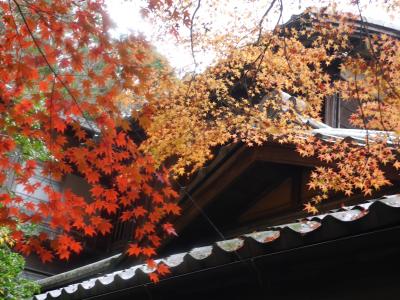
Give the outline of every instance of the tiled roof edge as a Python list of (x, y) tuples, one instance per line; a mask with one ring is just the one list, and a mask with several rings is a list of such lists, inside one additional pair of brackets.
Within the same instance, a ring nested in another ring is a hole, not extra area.
[[(400, 194), (396, 194), (369, 201), (353, 206), (343, 207), (325, 214), (309, 217), (294, 223), (280, 225), (272, 227), (268, 230), (246, 234), (236, 238), (217, 242), (212, 245), (194, 248), (190, 251), (177, 254), (158, 260), (158, 262), (162, 262), (171, 268), (172, 272), (188, 260), (201, 262), (216, 255), (220, 252), (227, 253), (234, 253), (241, 250), (248, 243), (254, 243), (266, 245), (280, 239), (283, 232), (290, 232), (302, 236), (307, 236), (319, 228), (323, 227), (323, 223), (329, 219), (334, 220), (340, 223), (352, 223), (362, 219), (372, 211), (376, 210), (378, 206), (384, 206), (389, 208), (400, 209)], [(139, 285), (147, 280), (143, 275), (152, 271), (142, 264), (94, 278), (41, 294), (34, 297), (35, 300), (64, 299), (73, 299), (69, 296), (76, 294), (82, 295), (94, 288), (101, 290), (117, 286), (129, 280), (133, 286), (136, 280), (136, 284)]]

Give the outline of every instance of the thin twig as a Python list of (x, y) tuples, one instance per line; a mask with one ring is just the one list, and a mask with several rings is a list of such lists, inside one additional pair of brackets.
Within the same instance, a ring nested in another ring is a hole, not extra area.
[(258, 38), (256, 44), (258, 45), (260, 42), (262, 37), (262, 33), (263, 23), (265, 19), (273, 7), (276, 1), (277, 0), (273, 0), (270, 4), (270, 5), (267, 9), (262, 17), (259, 22), (259, 31)]
[(363, 105), (359, 94), (359, 90), (357, 82), (357, 74), (354, 75), (354, 80), (357, 97), (357, 100), (358, 104), (361, 114), (364, 127), (364, 128), (366, 131), (366, 142), (368, 153), (370, 152), (369, 137), (369, 133), (367, 123), (366, 116), (364, 112)]
[[(255, 80), (257, 77), (257, 73), (260, 71), (261, 65), (265, 56), (265, 54), (270, 45), (270, 44), (272, 41), (272, 36), (265, 46), (262, 52), (257, 58), (254, 63), (260, 60), (257, 68), (256, 69)], [(280, 10), (279, 16), (272, 33), (273, 35), (277, 33), (277, 29), (279, 28), (279, 24), (281, 20), (283, 13), (283, 4), (282, 0), (280, 0), (280, 7), (279, 12)]]
[[(369, 45), (369, 47), (373, 56), (373, 58), (377, 63), (379, 60), (375, 51), (373, 47), (373, 44), (371, 39), (371, 35), (367, 27), (366, 27), (364, 19), (362, 15), (362, 12), (359, 1), (356, 2), (359, 13), (360, 20), (362, 27), (365, 31), (366, 32)], [(382, 78), (384, 79), (398, 99), (400, 99), (400, 95), (392, 84), (386, 77), (382, 67), (379, 63), (378, 65), (380, 70), (382, 74)]]
[[(382, 77), (392, 90), (396, 96), (400, 99), (400, 97), (395, 89), (389, 81), (385, 78), (383, 69), (375, 52), (371, 38), (370, 32), (369, 31), (365, 24), (364, 19), (362, 15), (362, 9), (361, 9), (359, 1), (356, 2), (356, 3), (362, 28), (364, 29), (367, 35), (367, 38), (370, 50), (373, 57), (375, 67), (375, 71), (376, 79), (378, 78), (377, 69), (378, 68), (382, 75)], [(389, 132), (386, 130), (385, 125), (383, 121), (381, 102), (380, 95), (380, 85), (379, 81), (377, 81), (378, 87), (378, 97), (377, 97), (379, 105), (379, 111), (381, 120), (381, 124), (383, 128), (386, 133), (388, 140), (390, 140)], [(368, 138), (368, 130), (367, 132), (367, 140)], [(361, 37), (361, 32), (360, 34), (360, 39)]]
[(60, 78), (58, 74), (48, 60), (45, 54), (39, 44), (31, 29), (28, 24), (24, 14), (19, 3), (15, 0), (12, 0), (15, 4), (30, 35), (34, 43), (40, 54), (43, 58), (46, 64), (54, 75), (56, 79), (60, 82), (77, 106), (82, 116), (87, 122), (87, 123), (91, 129), (95, 132), (97, 131), (95, 129), (86, 118), (84, 114), (84, 113), (80, 107), (79, 103), (66, 83)]
[(190, 34), (191, 50), (193, 60), (195, 65), (195, 69), (194, 72), (196, 71), (198, 63), (197, 65), (197, 63), (194, 51), (194, 43), (193, 34), (194, 20), (198, 11), (200, 8), (201, 4), (201, 0), (198, 0), (197, 6), (191, 18), (190, 30)]

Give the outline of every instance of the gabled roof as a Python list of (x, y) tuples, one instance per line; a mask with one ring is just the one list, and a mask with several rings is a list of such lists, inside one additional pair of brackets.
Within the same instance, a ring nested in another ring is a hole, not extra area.
[[(88, 278), (97, 276), (95, 274), (102, 274), (110, 270), (114, 270), (120, 262), (124, 260), (125, 255), (121, 253), (94, 263), (69, 271), (49, 277), (39, 280), (39, 282), (45, 290), (54, 289), (67, 284)], [(365, 140), (366, 132), (365, 130), (361, 130), (337, 128), (333, 128), (318, 121), (304, 118), (302, 121), (309, 124), (313, 128), (312, 133), (315, 135), (320, 137), (325, 140), (332, 140), (351, 139), (359, 142), (360, 143)], [(235, 151), (240, 147), (239, 143), (238, 145), (230, 145), (222, 147), (214, 160), (197, 175), (193, 181), (188, 187), (188, 192), (191, 193), (193, 188), (203, 180), (211, 173), (220, 166), (221, 161), (233, 151)], [(383, 134), (382, 132), (376, 131), (368, 131), (370, 135)]]
[[(232, 239), (220, 241), (208, 246), (198, 247), (186, 252), (176, 254), (157, 260), (171, 267), (172, 275), (168, 276), (168, 280), (196, 272), (210, 270), (217, 267), (222, 267), (234, 263), (241, 263), (268, 255), (276, 255), (281, 253), (332, 241), (343, 240), (362, 235), (372, 231), (400, 224), (400, 193), (364, 202), (357, 205), (344, 207), (319, 215), (303, 219), (292, 223), (275, 226), (262, 231), (249, 233)], [(34, 297), (35, 300), (63, 299), (83, 299), (129, 288), (152, 285), (145, 274), (151, 272), (145, 265), (141, 264), (132, 267), (92, 278), (41, 294)]]

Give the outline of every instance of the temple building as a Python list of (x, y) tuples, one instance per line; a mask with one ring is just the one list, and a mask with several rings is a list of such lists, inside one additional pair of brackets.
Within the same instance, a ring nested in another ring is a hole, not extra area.
[[(316, 194), (306, 186), (311, 172), (316, 166), (328, 165), (317, 158), (299, 156), (294, 146), (271, 141), (253, 148), (239, 143), (221, 146), (214, 158), (181, 189), (180, 204), (183, 214), (174, 221), (179, 236), (171, 238), (160, 248), (157, 259), (170, 267), (171, 274), (161, 278), (160, 283), (151, 283), (146, 273), (152, 272), (146, 266), (125, 254), (124, 250), (133, 228), (116, 221), (114, 232), (109, 237), (89, 242), (85, 253), (70, 263), (55, 264), (46, 269), (32, 258), (27, 265), (27, 273), (38, 279), (42, 287), (41, 294), (35, 296), (34, 300), (135, 299), (272, 299), (276, 300), (297, 299), (349, 299), (398, 299), (400, 291), (397, 274), (400, 260), (400, 177), (394, 169), (386, 168), (385, 175), (393, 183), (367, 198), (360, 193), (349, 197), (336, 192), (319, 207), (321, 213), (313, 216), (306, 213), (302, 207)], [(366, 134), (379, 136), (380, 132), (352, 128), (348, 121), (350, 114), (356, 109), (350, 101), (342, 102), (339, 94), (326, 101), (321, 122), (307, 118), (301, 119), (312, 128), (312, 134), (327, 142), (351, 140), (364, 147)], [(89, 198), (88, 188), (81, 179), (70, 176), (59, 187), (69, 186)], [(400, 31), (380, 24), (367, 23), (368, 31), (400, 37)], [(303, 26), (305, 15), (293, 17), (285, 26)], [(354, 43), (361, 43), (364, 28), (356, 23), (358, 30), (352, 38)], [(295, 101), (294, 97), (283, 93), (281, 97), (287, 101)]]

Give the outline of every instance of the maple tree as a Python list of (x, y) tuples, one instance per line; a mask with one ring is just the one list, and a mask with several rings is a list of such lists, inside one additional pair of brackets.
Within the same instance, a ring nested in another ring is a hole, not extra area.
[[(263, 4), (262, 15), (257, 14), (256, 3), (250, 0), (246, 11), (246, 3), (237, 4), (242, 14), (235, 7), (232, 13), (226, 12), (224, 17), (232, 22), (223, 27), (216, 16), (220, 10), (229, 9), (229, 1), (189, 1), (191, 9), (190, 33), (186, 39), (193, 56), (194, 72), (176, 84), (174, 89), (168, 90), (169, 96), (156, 103), (152, 122), (146, 127), (149, 138), (140, 147), (145, 150), (151, 152), (158, 163), (174, 158), (173, 172), (177, 176), (194, 173), (213, 157), (213, 149), (229, 143), (242, 142), (249, 146), (260, 145), (270, 140), (295, 144), (298, 152), (303, 156), (315, 156), (324, 161), (326, 166), (316, 168), (311, 175), (309, 187), (320, 191), (304, 208), (315, 214), (318, 210), (315, 205), (328, 198), (330, 192), (342, 192), (347, 196), (359, 191), (368, 196), (391, 182), (385, 176), (384, 167), (399, 169), (400, 98), (398, 77), (400, 59), (399, 52), (400, 41), (395, 35), (381, 34), (370, 32), (363, 15), (364, 5), (358, 1), (346, 1), (345, 6), (354, 13), (341, 12), (338, 8), (339, 2), (310, 1), (313, 5), (328, 4), (322, 9), (309, 9), (304, 11), (303, 27), (281, 26), (284, 6), (289, 7), (295, 2), (271, 1)], [(361, 140), (338, 139), (322, 140), (313, 135), (308, 120), (320, 121), (325, 101), (334, 95), (339, 95), (342, 102), (356, 102), (357, 109), (348, 120), (353, 127), (366, 130)], [(216, 53), (217, 61), (202, 72), (198, 71), (200, 55), (208, 52)], [(369, 5), (380, 5), (395, 17), (399, 11), (399, 1), (372, 1)], [(175, 28), (187, 22), (186, 14), (177, 8), (173, 21)], [(170, 18), (170, 12), (155, 8), (147, 12), (154, 18)], [(269, 31), (264, 24), (269, 17)], [(203, 18), (195, 14), (201, 9)]]
[[(134, 134), (135, 126), (129, 117), (130, 111), (121, 109), (121, 94), (135, 95), (136, 106), (128, 107), (136, 113), (135, 117), (144, 122), (150, 112), (145, 108), (138, 113), (135, 109), (157, 96), (157, 92), (163, 85), (164, 78), (152, 64), (156, 58), (151, 46), (140, 36), (132, 35), (114, 40), (110, 35), (111, 21), (107, 15), (103, 1), (0, 1), (1, 29), (0, 70), (0, 187), (0, 223), (11, 230), (10, 234), (15, 243), (15, 249), (26, 255), (37, 253), (43, 262), (50, 261), (56, 256), (62, 259), (68, 259), (72, 253), (80, 253), (82, 249), (81, 238), (108, 234), (112, 229), (111, 217), (118, 212), (122, 212), (122, 221), (135, 222), (135, 230), (132, 235), (134, 254), (149, 259), (154, 256), (163, 238), (172, 233), (170, 228), (164, 229), (165, 218), (169, 215), (181, 213), (176, 201), (177, 194), (170, 185), (167, 168), (155, 168), (152, 157), (138, 148), (139, 138)], [(70, 190), (60, 191), (45, 182), (32, 183), (31, 179), (40, 168), (42, 175), (57, 181), (68, 174), (79, 174), (90, 184), (92, 200), (88, 202)], [(17, 183), (30, 195), (41, 189), (48, 198), (38, 202), (26, 200), (6, 188), (7, 179), (11, 171)], [(52, 237), (44, 231), (28, 235), (20, 228), (24, 224), (35, 224), (46, 223), (56, 234)]]

